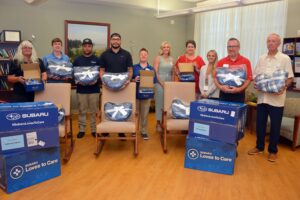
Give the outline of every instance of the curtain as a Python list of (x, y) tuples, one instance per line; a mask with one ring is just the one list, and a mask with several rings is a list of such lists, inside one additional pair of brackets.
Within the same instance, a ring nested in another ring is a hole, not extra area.
[(274, 2), (252, 5), (219, 10), (200, 13), (195, 15), (195, 26), (194, 39), (196, 40), (198, 52), (201, 56), (205, 58), (208, 51), (214, 48), (218, 53), (219, 59), (227, 55), (227, 40), (232, 37), (235, 37), (240, 40), (241, 46), (240, 53), (250, 60), (253, 68), (254, 68), (260, 55), (267, 52), (266, 41), (267, 36), (271, 33), (276, 33), (284, 37), (286, 28), (287, 8), (287, 0)]

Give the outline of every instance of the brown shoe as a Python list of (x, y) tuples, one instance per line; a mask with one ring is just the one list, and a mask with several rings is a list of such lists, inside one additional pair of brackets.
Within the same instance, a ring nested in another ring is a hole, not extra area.
[(156, 131), (158, 132), (162, 132), (162, 128), (160, 124), (156, 124)]
[(263, 151), (258, 149), (259, 148), (254, 148), (248, 151), (248, 155), (256, 155), (262, 153), (263, 153)]
[(269, 153), (268, 157), (268, 161), (273, 162), (275, 162), (277, 159), (277, 154), (275, 153)]

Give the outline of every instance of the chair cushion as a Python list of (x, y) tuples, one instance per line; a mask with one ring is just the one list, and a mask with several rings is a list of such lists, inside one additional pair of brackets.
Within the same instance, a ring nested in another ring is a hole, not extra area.
[(183, 130), (188, 130), (189, 120), (185, 119), (167, 119), (167, 120), (166, 124), (167, 128), (168, 131)]
[(189, 105), (185, 103), (179, 99), (173, 99), (171, 106), (171, 114), (172, 118), (177, 119), (189, 119), (190, 109), (190, 105)]
[(180, 73), (179, 76), (179, 81), (182, 82), (194, 82), (195, 80), (194, 73)]
[(79, 66), (74, 66), (74, 75), (75, 83), (78, 84), (78, 83), (82, 85), (91, 85), (95, 84), (98, 80), (99, 76), (99, 66), (83, 66), (85, 67)]
[(258, 89), (264, 92), (272, 93), (276, 93), (280, 91), (281, 88), (285, 86), (285, 83), (288, 77), (288, 72), (287, 72), (283, 70), (276, 70), (272, 75), (262, 74), (257, 75), (255, 78), (255, 83)]
[(73, 74), (73, 69), (71, 63), (65, 63), (61, 65), (59, 65), (51, 61), (48, 62), (47, 74), (50, 78), (54, 76), (62, 78), (72, 78)]
[(133, 133), (136, 131), (136, 127), (135, 122), (131, 121), (125, 122), (119, 122), (107, 121), (103, 121), (97, 125), (97, 133), (117, 133), (121, 132), (128, 133)]
[(218, 81), (221, 85), (225, 85), (233, 87), (238, 87), (242, 86), (246, 79), (246, 70), (242, 68), (232, 68), (224, 67), (220, 67), (216, 69), (216, 77)]
[(102, 77), (102, 81), (105, 86), (112, 90), (120, 90), (125, 84), (129, 78), (128, 75), (128, 73), (104, 73), (104, 75)]
[(112, 121), (124, 121), (128, 120), (132, 113), (132, 103), (127, 102), (123, 103), (117, 104), (110, 102), (106, 102), (104, 105), (104, 111), (106, 118), (107, 118)]

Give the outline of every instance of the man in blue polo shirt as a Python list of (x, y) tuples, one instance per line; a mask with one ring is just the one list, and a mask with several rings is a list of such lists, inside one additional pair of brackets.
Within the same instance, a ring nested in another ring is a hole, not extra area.
[(51, 41), (52, 49), (53, 49), (52, 53), (49, 54), (43, 57), (43, 61), (44, 65), (47, 70), (48, 78), (47, 82), (65, 82), (68, 80), (66, 79), (62, 79), (58, 77), (50, 75), (48, 69), (49, 64), (52, 64), (61, 66), (65, 65), (66, 66), (72, 66), (72, 65), (68, 56), (62, 53), (62, 40), (59, 38), (55, 38)]
[[(136, 84), (136, 96), (137, 100), (136, 105), (137, 105), (137, 109), (136, 109), (139, 114), (139, 119), (141, 132), (141, 136), (142, 136), (144, 140), (148, 140), (148, 135), (147, 131), (148, 123), (148, 116), (151, 100), (154, 96), (154, 92), (144, 91), (143, 93), (140, 89), (140, 71), (145, 70), (154, 71), (154, 69), (148, 62), (148, 50), (144, 48), (142, 48), (139, 53), (140, 62), (139, 63), (134, 65), (133, 68), (133, 79), (135, 80)], [(157, 84), (157, 79), (155, 73), (154, 74), (153, 82)]]
[[(86, 115), (89, 109), (90, 115), (90, 125), (92, 136), (95, 137), (96, 135), (96, 115), (99, 109), (99, 94), (100, 90), (99, 83), (99, 79), (96, 84), (89, 85), (85, 85), (77, 84), (77, 94), (79, 109), (78, 126), (79, 124), (79, 133), (77, 134), (77, 138), (81, 138), (85, 136), (86, 119)], [(83, 66), (81, 67), (99, 66), (99, 60), (93, 53), (93, 44), (91, 39), (87, 38), (83, 40), (82, 45), (83, 55), (79, 56), (80, 57), (75, 58), (73, 65), (74, 67), (78, 67)]]
[[(127, 51), (121, 48), (121, 35), (118, 33), (114, 33), (110, 35), (111, 43), (111, 48), (107, 49), (105, 52), (104, 51), (100, 57), (100, 76), (102, 80), (102, 77), (105, 72), (116, 73), (121, 73), (128, 72), (129, 74), (129, 79), (127, 80), (131, 80), (132, 76), (132, 66), (133, 66), (131, 54)], [(125, 137), (125, 133), (119, 133), (119, 137)], [(128, 81), (125, 86), (128, 85), (129, 81)]]

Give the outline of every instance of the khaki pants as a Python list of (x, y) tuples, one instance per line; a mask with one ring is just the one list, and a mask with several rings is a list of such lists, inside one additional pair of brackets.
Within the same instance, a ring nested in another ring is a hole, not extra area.
[(99, 110), (99, 93), (86, 94), (78, 93), (77, 94), (79, 109), (79, 115), (78, 119), (79, 131), (81, 132), (85, 132), (86, 122), (86, 115), (89, 110), (90, 116), (90, 124), (91, 132), (96, 132), (96, 115)]
[(147, 133), (148, 121), (148, 116), (151, 100), (152, 99), (138, 100), (137, 98), (136, 105), (136, 109), (139, 114), (139, 125), (141, 132), (146, 133)]

